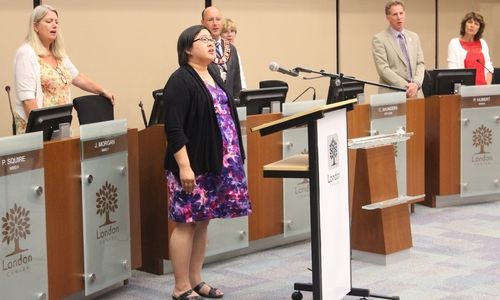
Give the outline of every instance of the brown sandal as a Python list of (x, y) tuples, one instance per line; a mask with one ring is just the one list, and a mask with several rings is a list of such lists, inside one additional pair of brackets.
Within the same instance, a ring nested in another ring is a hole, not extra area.
[(217, 293), (218, 289), (214, 288), (209, 285), (207, 285), (210, 289), (208, 294), (201, 293), (200, 291), (203, 286), (207, 284), (205, 282), (201, 282), (201, 283), (194, 287), (193, 290), (201, 296), (205, 298), (218, 299), (222, 298), (223, 296), (223, 294), (218, 295)]
[(176, 297), (173, 295), (172, 294), (172, 299), (175, 300), (202, 300), (202, 297), (199, 296), (189, 297), (188, 296), (193, 293), (193, 289), (191, 289)]

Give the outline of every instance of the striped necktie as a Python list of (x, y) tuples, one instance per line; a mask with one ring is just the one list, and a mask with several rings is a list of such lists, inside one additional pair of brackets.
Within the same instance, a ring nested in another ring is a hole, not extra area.
[(406, 61), (408, 77), (408, 81), (411, 82), (412, 80), (412, 74), (411, 69), (408, 52), (407, 49), (404, 36), (401, 32), (398, 36), (399, 44), (403, 54)]
[(216, 52), (217, 58), (220, 58), (222, 55), (220, 48), (220, 43), (218, 40), (215, 44), (216, 48)]

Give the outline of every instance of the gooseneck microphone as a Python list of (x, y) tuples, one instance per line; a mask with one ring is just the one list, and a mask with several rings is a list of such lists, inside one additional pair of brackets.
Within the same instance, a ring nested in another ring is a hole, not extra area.
[(306, 88), (300, 95), (295, 98), (292, 102), (294, 102), (298, 99), (306, 92), (310, 89), (313, 89), (313, 100), (317, 99), (316, 98), (316, 91), (314, 87), (313, 86), (309, 86), (311, 87)]
[(477, 62), (482, 66), (484, 67), (486, 71), (487, 71), (491, 74), (493, 75), (493, 72), (488, 69), (480, 60), (481, 59), (477, 59), (476, 62)]
[(148, 127), (146, 118), (144, 109), (143, 108), (143, 104), (141, 100), (139, 103), (139, 107), (141, 108), (141, 112), (144, 124), (146, 128)]
[(9, 104), (12, 117), (12, 121), (13, 119), (12, 125), (13, 135), (16, 135), (16, 131), (15, 118), (13, 112), (12, 106), (11, 103), (10, 90), (11, 90), (10, 86), (6, 86), (5, 89), (8, 95)]
[(299, 76), (301, 77), (303, 77), (299, 75), (299, 73), (294, 70), (288, 70), (281, 67), (275, 62), (271, 62), (269, 66), (269, 69), (274, 72), (275, 71), (279, 72), (283, 74), (295, 77)]

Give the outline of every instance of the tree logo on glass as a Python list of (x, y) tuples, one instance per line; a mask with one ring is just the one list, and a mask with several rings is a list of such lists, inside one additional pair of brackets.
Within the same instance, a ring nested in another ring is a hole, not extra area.
[(472, 141), (472, 145), (476, 147), (480, 147), (480, 152), (474, 154), (484, 154), (491, 153), (486, 151), (485, 150), (485, 146), (488, 146), (492, 144), (492, 130), (488, 128), (483, 125), (482, 125), (474, 131), (473, 132)]
[(110, 214), (115, 212), (118, 208), (118, 200), (117, 187), (114, 186), (107, 181), (96, 194), (97, 197), (96, 202), (97, 202), (96, 206), (97, 210), (96, 214), (101, 216), (105, 215), (105, 222), (98, 227), (106, 226), (117, 222), (110, 219)]
[(4, 242), (8, 245), (12, 243), (14, 244), (14, 248), (13, 252), (5, 256), (8, 257), (28, 250), (30, 249), (21, 249), (20, 244), (20, 239), (25, 239), (31, 234), (30, 227), (30, 216), (29, 218), (30, 211), (23, 208), (16, 203), (1, 219), (2, 223), (2, 242)]

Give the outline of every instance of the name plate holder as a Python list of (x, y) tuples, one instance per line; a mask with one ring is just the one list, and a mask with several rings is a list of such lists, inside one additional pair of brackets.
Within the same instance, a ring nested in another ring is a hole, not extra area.
[(131, 259), (129, 197), (128, 150), (127, 123), (125, 119), (88, 124), (80, 126), (81, 144), (81, 171), (84, 249), (84, 269), (85, 295), (87, 296), (131, 277)]
[(2, 229), (2, 238), (0, 242), (0, 262), (2, 266), (0, 270), (0, 299), (8, 300), (21, 299), (49, 299), (48, 277), (46, 204), (45, 193), (43, 138), (42, 131), (31, 133), (0, 138), (0, 225)]
[(357, 150), (354, 184), (351, 231), (351, 243), (353, 259), (384, 265), (409, 258), (409, 250), (412, 246), (412, 242), (409, 211), (407, 203), (412, 200), (424, 197), (422, 196), (398, 196), (394, 143), (408, 140), (413, 134), (401, 130), (395, 133), (348, 140), (348, 148)]

